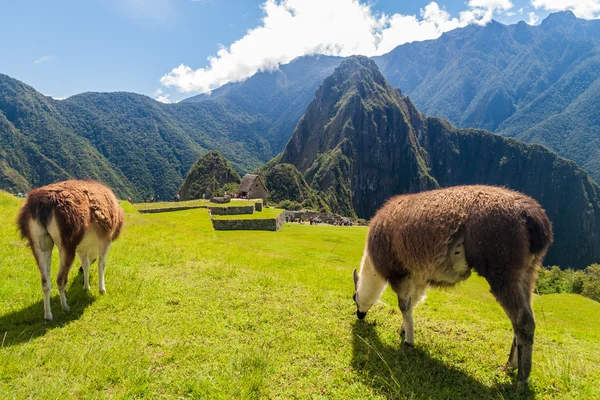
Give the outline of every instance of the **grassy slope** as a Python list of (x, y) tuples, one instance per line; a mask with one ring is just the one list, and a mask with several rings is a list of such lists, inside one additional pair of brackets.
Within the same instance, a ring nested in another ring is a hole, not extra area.
[[(280, 232), (213, 232), (206, 209), (140, 216), (131, 205), (125, 203), (128, 226), (110, 252), (106, 278), (108, 295), (98, 295), (96, 267), (92, 267), (92, 292), (82, 292), (82, 277), (72, 270), (68, 292), (71, 314), (62, 313), (55, 288), (52, 303), (55, 321), (44, 323), (39, 275), (32, 257), (12, 225), (20, 202), (0, 191), (0, 398), (117, 398), (143, 396), (152, 398), (311, 397), (343, 398), (394, 397), (427, 398), (514, 398), (513, 377), (496, 368), (505, 362), (511, 338), (510, 324), (498, 305), (493, 301), (482, 278), (474, 277), (454, 291), (430, 291), (428, 300), (416, 309), (416, 349), (401, 348), (398, 333), (401, 317), (390, 289), (362, 323), (355, 320), (350, 272), (359, 262), (367, 229), (289, 224)], [(543, 397), (599, 398), (597, 360), (600, 353), (599, 304), (576, 295), (551, 295), (535, 301), (538, 322), (531, 396)], [(53, 276), (58, 268), (54, 259)]]

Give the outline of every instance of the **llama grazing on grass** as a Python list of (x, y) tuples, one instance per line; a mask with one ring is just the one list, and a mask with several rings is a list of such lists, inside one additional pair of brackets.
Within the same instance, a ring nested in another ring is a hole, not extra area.
[(476, 185), (455, 187), (394, 197), (382, 207), (371, 221), (359, 275), (353, 270), (355, 289), (354, 299), (357, 306), (357, 317), (362, 320), (371, 306), (379, 299), (388, 282), (397, 295), (403, 319), (401, 331), (407, 345), (414, 345), (414, 332), (412, 310), (421, 301), (428, 287), (449, 287), (468, 278), (473, 269), (488, 281), (492, 293), (503, 308), (511, 321), (514, 333), (510, 354), (506, 367), (510, 369), (518, 368), (518, 386), (526, 385), (530, 374), (535, 325), (532, 307), (532, 294), (539, 266), (553, 240), (552, 226), (542, 207), (533, 199), (515, 191), (489, 186)]
[(79, 257), (84, 274), (84, 288), (89, 291), (89, 266), (98, 257), (99, 291), (105, 294), (104, 274), (106, 257), (112, 242), (118, 237), (124, 222), (124, 213), (112, 191), (102, 184), (92, 181), (71, 180), (45, 186), (31, 191), (27, 197), (27, 201), (21, 209), (17, 221), (22, 237), (27, 238), (37, 263), (41, 276), (44, 299), (44, 316), (46, 320), (52, 320), (50, 301), (51, 282), (50, 271), (53, 245), (57, 245), (60, 256), (60, 266), (57, 278), (57, 285), (59, 290), (61, 305), (64, 311), (69, 311), (65, 293), (69, 272), (76, 253)]

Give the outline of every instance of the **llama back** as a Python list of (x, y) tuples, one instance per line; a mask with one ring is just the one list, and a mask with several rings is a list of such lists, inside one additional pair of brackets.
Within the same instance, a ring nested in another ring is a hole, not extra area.
[(92, 181), (86, 182), (90, 187), (85, 190), (93, 191), (94, 195), (88, 197), (90, 213), (92, 221), (98, 225), (106, 232), (110, 234), (111, 240), (116, 240), (119, 236), (124, 223), (124, 212), (113, 192), (105, 186)]
[(55, 217), (60, 228), (62, 236), (69, 241), (77, 243), (88, 229), (91, 223), (95, 223), (114, 240), (119, 236), (124, 222), (124, 213), (112, 191), (105, 186), (94, 181), (67, 181), (45, 186), (31, 191), (28, 195), (27, 201), (20, 211), (17, 221), (22, 237), (26, 239), (29, 235), (29, 219), (37, 220), (42, 226), (47, 227), (51, 215)]

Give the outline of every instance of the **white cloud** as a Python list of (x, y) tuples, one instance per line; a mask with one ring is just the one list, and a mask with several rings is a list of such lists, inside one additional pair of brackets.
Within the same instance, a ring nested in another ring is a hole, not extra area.
[(571, 10), (577, 17), (589, 19), (600, 18), (600, 0), (531, 0), (531, 5), (537, 9), (542, 8), (551, 11), (556, 11)]
[(540, 17), (533, 12), (529, 12), (528, 15), (529, 18), (527, 23), (530, 25), (537, 25), (535, 24), (539, 21)]
[(470, 0), (467, 9), (460, 13), (458, 17), (453, 17), (433, 1), (420, 11), (420, 16), (410, 15), (374, 13), (369, 3), (364, 4), (357, 0), (268, 0), (261, 5), (264, 15), (261, 25), (247, 31), (246, 35), (229, 46), (221, 48), (216, 55), (208, 58), (208, 66), (197, 69), (181, 64), (162, 77), (160, 83), (167, 87), (174, 87), (183, 92), (208, 92), (229, 82), (243, 80), (259, 71), (272, 70), (300, 56), (314, 54), (345, 56), (360, 54), (370, 56), (383, 54), (404, 43), (437, 38), (444, 32), (471, 24), (485, 24), (491, 20), (494, 13), (507, 11), (514, 6), (509, 0)]
[(171, 95), (167, 94), (164, 94), (163, 90), (159, 88), (154, 92), (153, 97), (156, 100), (160, 102), (168, 104), (172, 102), (170, 100), (169, 97)]
[(510, 10), (513, 6), (510, 0), (470, 0), (467, 4), (471, 7), (478, 8), (491, 9)]
[(52, 55), (46, 55), (37, 59), (32, 63), (37, 64), (39, 64), (51, 61), (59, 59), (56, 56)]

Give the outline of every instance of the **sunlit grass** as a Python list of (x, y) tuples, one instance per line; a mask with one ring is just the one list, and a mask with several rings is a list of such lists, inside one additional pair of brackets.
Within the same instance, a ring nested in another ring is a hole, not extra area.
[[(206, 208), (143, 216), (125, 201), (127, 227), (110, 251), (106, 274), (107, 295), (98, 295), (96, 266), (92, 266), (92, 291), (83, 292), (81, 275), (73, 268), (68, 293), (72, 312), (65, 314), (60, 308), (57, 291), (53, 289), (54, 322), (44, 322), (40, 278), (32, 256), (15, 229), (14, 222), (20, 200), (0, 192), (0, 398), (205, 398), (209, 399), (232, 398), (515, 398), (514, 376), (498, 369), (507, 359), (512, 334), (509, 321), (490, 294), (484, 279), (475, 276), (454, 290), (430, 291), (427, 300), (415, 310), (416, 348), (403, 348), (398, 334), (401, 320), (394, 294), (388, 289), (363, 322), (356, 321), (351, 270), (359, 265), (367, 228), (287, 224), (282, 231), (213, 231)], [(537, 327), (531, 390), (523, 396), (541, 398), (600, 398), (598, 360), (600, 356), (600, 304), (580, 296), (559, 294), (535, 298)], [(58, 258), (54, 255), (52, 276), (56, 275)]]

